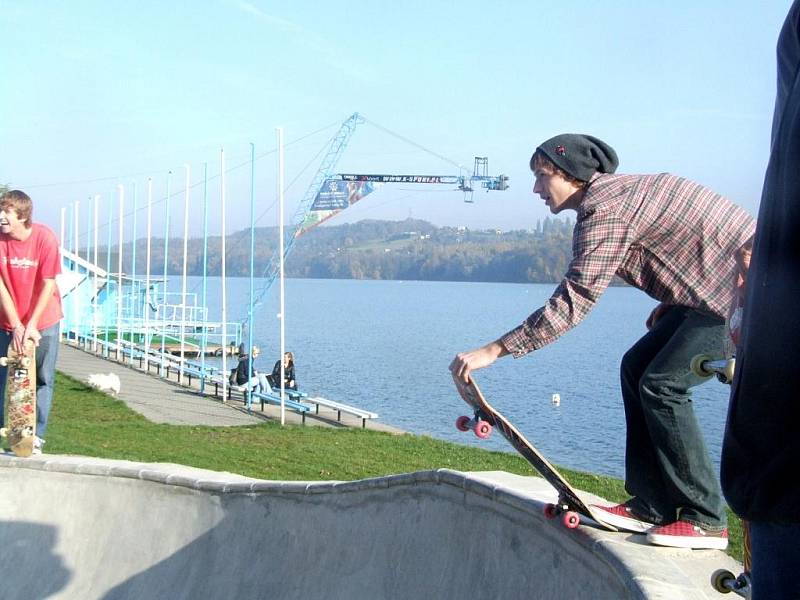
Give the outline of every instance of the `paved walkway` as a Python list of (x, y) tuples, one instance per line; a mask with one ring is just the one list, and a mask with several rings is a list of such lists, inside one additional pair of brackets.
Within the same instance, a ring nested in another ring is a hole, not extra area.
[[(168, 381), (133, 366), (106, 359), (67, 343), (62, 343), (59, 352), (57, 370), (85, 383), (89, 374), (113, 372), (119, 376), (121, 383), (119, 399), (152, 422), (182, 425), (233, 426), (261, 423), (267, 420), (280, 420), (280, 406), (267, 405), (262, 414), (259, 403), (253, 404), (253, 411), (249, 414), (240, 399), (223, 402), (213, 395), (213, 386), (209, 387), (211, 395), (200, 395), (197, 380), (193, 378), (191, 386), (179, 385), (174, 381)], [(361, 427), (361, 420), (343, 413), (341, 423), (337, 422), (335, 412), (320, 406), (320, 415), (314, 415), (312, 410), (306, 416), (305, 425), (336, 427), (349, 426)], [(366, 426), (370, 429), (400, 433), (400, 430), (376, 421), (368, 420)], [(286, 424), (302, 424), (301, 416), (293, 411), (285, 410), (285, 420)]]

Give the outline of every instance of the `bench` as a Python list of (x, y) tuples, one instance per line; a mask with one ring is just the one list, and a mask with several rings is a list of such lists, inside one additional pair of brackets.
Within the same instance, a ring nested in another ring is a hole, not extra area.
[[(285, 397), (295, 402), (299, 402), (308, 397), (307, 393), (291, 389), (285, 389), (284, 391)], [(246, 384), (241, 385), (228, 383), (228, 399), (230, 399), (233, 391), (235, 391), (243, 394), (247, 391), (248, 387)], [(280, 396), (280, 388), (270, 388), (270, 390), (264, 393), (268, 395)]]
[(306, 397), (305, 402), (316, 405), (315, 414), (319, 414), (319, 406), (323, 406), (337, 411), (337, 421), (341, 422), (341, 416), (342, 412), (354, 415), (362, 420), (362, 428), (366, 428), (366, 419), (377, 419), (379, 415), (376, 413), (364, 410), (338, 402), (321, 397)]
[[(280, 395), (275, 395), (274, 393), (256, 392), (252, 392), (251, 396), (260, 400), (261, 402), (261, 409), (263, 413), (265, 403), (281, 406), (281, 400)], [(284, 406), (301, 414), (302, 423), (305, 424), (306, 413), (310, 410), (310, 407), (299, 402), (285, 397), (283, 402)]]

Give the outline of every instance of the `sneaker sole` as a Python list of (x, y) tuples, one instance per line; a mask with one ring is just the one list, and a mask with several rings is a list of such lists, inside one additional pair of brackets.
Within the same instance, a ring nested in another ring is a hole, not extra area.
[(708, 537), (710, 538), (682, 537), (647, 533), (647, 538), (648, 542), (654, 545), (669, 547), (692, 549), (706, 549), (725, 550), (728, 545), (728, 538)]
[(632, 518), (628, 518), (616, 515), (603, 510), (599, 507), (593, 505), (592, 508), (603, 522), (607, 523), (616, 527), (620, 530), (631, 533), (646, 533), (656, 525), (652, 524)]

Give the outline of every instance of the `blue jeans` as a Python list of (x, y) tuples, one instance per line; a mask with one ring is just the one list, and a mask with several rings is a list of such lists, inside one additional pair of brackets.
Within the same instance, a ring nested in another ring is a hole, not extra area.
[(621, 367), (621, 379), (627, 426), (626, 443), (626, 490), (634, 497), (628, 504), (635, 514), (656, 524), (666, 524), (679, 519), (712, 530), (723, 529), (726, 524), (726, 515), (715, 469), (710, 459), (691, 403), (691, 388), (704, 381), (690, 371), (691, 358), (700, 353), (720, 358), (723, 350), (724, 321), (720, 318), (685, 307), (676, 306), (669, 309), (649, 332), (636, 343), (624, 356)]
[[(40, 331), (42, 337), (36, 351), (36, 376), (37, 396), (36, 400), (37, 414), (36, 435), (41, 438), (45, 438), (54, 389), (56, 365), (59, 347), (59, 323)], [(4, 425), (4, 410), (5, 386), (7, 375), (7, 368), (0, 368), (0, 424)], [(5, 356), (12, 339), (10, 332), (0, 330), (0, 356)]]
[(800, 590), (797, 584), (797, 574), (800, 570), (800, 524), (782, 524), (750, 521), (750, 534), (752, 554), (752, 576), (753, 600), (795, 600), (800, 598)]

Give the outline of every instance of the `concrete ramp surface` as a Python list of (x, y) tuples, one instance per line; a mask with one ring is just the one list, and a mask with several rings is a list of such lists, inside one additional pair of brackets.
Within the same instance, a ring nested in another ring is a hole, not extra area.
[(0, 575), (4, 600), (69, 599), (304, 599), (461, 598), (476, 599), (717, 598), (707, 582), (712, 569), (723, 567), (737, 571), (737, 564), (720, 552), (658, 549), (643, 545), (641, 536), (608, 533), (587, 526), (571, 532), (557, 522), (544, 520), (538, 495), (549, 494), (542, 481), (500, 473), (468, 474), (445, 470), (415, 473), (354, 482), (271, 482), (171, 465), (50, 456), (28, 459), (0, 456)]

